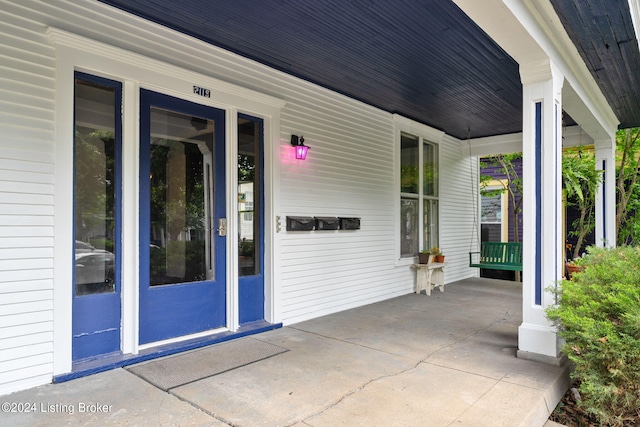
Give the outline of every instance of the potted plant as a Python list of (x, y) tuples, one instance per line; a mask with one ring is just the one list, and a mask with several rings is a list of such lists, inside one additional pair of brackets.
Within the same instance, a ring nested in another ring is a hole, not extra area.
[(445, 262), (444, 261), (444, 256), (441, 252), (439, 247), (435, 246), (431, 248), (430, 252), (433, 257), (433, 261), (439, 263)]
[(565, 266), (567, 274), (567, 279), (570, 280), (574, 274), (580, 272), (584, 270), (584, 267), (573, 260), (566, 263), (565, 262)]
[[(565, 263), (566, 279), (571, 280), (573, 274), (583, 271), (585, 267), (581, 263), (581, 255), (574, 259), (571, 255), (567, 257), (567, 261)], [(565, 250), (570, 254), (572, 253), (573, 244), (567, 243), (565, 246)]]
[(418, 253), (418, 260), (419, 264), (427, 264), (431, 262), (432, 262), (433, 257), (432, 259), (431, 251), (429, 250), (423, 250)]

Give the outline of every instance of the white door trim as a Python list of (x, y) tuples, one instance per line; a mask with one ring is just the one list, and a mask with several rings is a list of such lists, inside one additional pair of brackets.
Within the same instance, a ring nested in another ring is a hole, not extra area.
[[(180, 67), (58, 29), (48, 27), (48, 32), (56, 48), (56, 167), (55, 232), (54, 243), (56, 257), (54, 261), (54, 375), (70, 372), (72, 368), (71, 348), (72, 344), (72, 262), (73, 208), (73, 169), (67, 166), (73, 164), (73, 96), (74, 72), (79, 71), (123, 82), (123, 183), (122, 242), (123, 246), (122, 277), (122, 352), (136, 354), (138, 350), (138, 227), (139, 89), (144, 88), (226, 111), (227, 218), (232, 218), (236, 208), (237, 156), (231, 155), (236, 152), (237, 113), (241, 112), (263, 119), (265, 124), (265, 230), (266, 248), (273, 248), (275, 239), (272, 227), (275, 209), (274, 195), (278, 177), (278, 157), (273, 155), (280, 145), (279, 136), (281, 111), (285, 104), (283, 100)], [(227, 285), (228, 326), (232, 331), (238, 327), (236, 262), (237, 252), (237, 233), (229, 232), (227, 240)], [(278, 294), (274, 286), (273, 251), (267, 249), (265, 256), (265, 319), (274, 322), (278, 317)], [(194, 93), (194, 85), (210, 90), (210, 97), (204, 97)]]

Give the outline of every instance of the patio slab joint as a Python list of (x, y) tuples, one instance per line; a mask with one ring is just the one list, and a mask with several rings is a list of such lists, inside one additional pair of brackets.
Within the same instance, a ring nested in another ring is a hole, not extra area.
[[(336, 400), (334, 402), (313, 414), (306, 417), (303, 420), (299, 421), (307, 425), (307, 420), (320, 416), (328, 411), (333, 408), (337, 406), (349, 397), (361, 391), (371, 384), (383, 379), (395, 377), (401, 375), (417, 368), (421, 364), (425, 362), (421, 359), (413, 366), (399, 371), (394, 373), (382, 375), (375, 378), (370, 379), (363, 384), (348, 392)], [(298, 422), (294, 422), (286, 426), (288, 427), (296, 424)]]

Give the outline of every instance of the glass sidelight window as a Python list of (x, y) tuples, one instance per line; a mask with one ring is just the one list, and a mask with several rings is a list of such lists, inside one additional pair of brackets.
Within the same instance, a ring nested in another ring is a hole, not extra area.
[(118, 198), (119, 169), (117, 142), (119, 138), (119, 118), (116, 114), (120, 87), (118, 83), (79, 74), (75, 80), (74, 99), (75, 124), (74, 149), (74, 265), (75, 296), (116, 292), (116, 255), (119, 251), (118, 221), (119, 213), (117, 208)]
[(401, 135), (401, 174), (400, 178), (401, 204), (401, 256), (413, 256), (417, 254), (419, 250), (419, 185), (419, 137), (403, 133)]
[(261, 120), (240, 116), (238, 120), (238, 206), (239, 258), (238, 263), (240, 276), (251, 276), (260, 274), (261, 267), (259, 254), (262, 234), (261, 229), (261, 169)]
[(150, 286), (201, 281), (213, 279), (212, 240), (212, 204), (214, 124), (212, 120), (192, 116), (157, 108), (151, 108), (150, 173)]

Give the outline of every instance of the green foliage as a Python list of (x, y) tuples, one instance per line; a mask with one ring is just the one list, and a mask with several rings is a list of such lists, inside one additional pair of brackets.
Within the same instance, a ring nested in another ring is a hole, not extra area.
[(595, 197), (602, 178), (602, 171), (596, 169), (595, 162), (595, 155), (589, 151), (585, 151), (581, 148), (568, 149), (564, 154), (562, 161), (562, 173), (565, 192), (565, 205), (576, 207), (580, 216), (574, 220), (567, 234), (578, 238), (574, 249), (573, 257), (578, 258), (586, 237), (595, 228)]
[(237, 158), (238, 160), (238, 183), (249, 182), (254, 182), (255, 180), (256, 165), (255, 164), (255, 156), (246, 155), (242, 154), (238, 154)]
[(115, 252), (115, 247), (114, 243), (111, 239), (103, 237), (98, 237), (94, 238), (91, 238), (89, 242), (92, 246), (98, 249), (106, 250), (110, 252)]
[(254, 255), (255, 246), (253, 241), (244, 239), (239, 242), (239, 254), (240, 256), (244, 256), (253, 257)]
[(75, 169), (74, 187), (76, 232), (78, 238), (84, 239), (93, 234), (110, 234), (114, 225), (115, 189), (115, 143), (113, 132), (81, 127), (77, 127), (75, 133), (74, 149)]
[(418, 193), (418, 166), (412, 165), (403, 165), (401, 168), (401, 192), (410, 193)]
[(590, 247), (588, 255), (576, 262), (585, 267), (584, 271), (575, 274), (570, 281), (562, 281), (558, 305), (547, 309), (548, 318), (558, 326), (560, 335), (566, 342), (563, 351), (575, 365), (574, 378), (579, 380), (584, 409), (599, 419), (601, 425), (621, 426), (627, 423), (640, 421), (640, 286), (637, 281), (640, 276), (640, 248), (622, 247), (615, 249), (606, 249)]
[(617, 167), (617, 178), (616, 182), (617, 192), (617, 200), (616, 227), (618, 239), (618, 244), (640, 245), (640, 148), (640, 128), (619, 130), (616, 135)]
[(632, 187), (632, 196), (627, 204), (628, 211), (621, 226), (618, 230), (618, 244), (623, 244), (635, 246), (640, 246), (640, 185), (637, 184)]
[[(150, 197), (151, 207), (151, 220), (153, 225), (162, 228), (171, 238), (175, 238), (187, 229), (199, 231), (205, 230), (205, 217), (204, 202), (205, 192), (202, 154), (195, 144), (187, 144), (165, 139), (153, 139), (150, 154), (151, 161)], [(175, 155), (174, 150), (184, 156), (185, 171), (172, 170), (166, 166), (170, 163), (170, 158)]]
[(171, 241), (164, 247), (152, 246), (150, 249), (150, 282), (152, 285), (176, 283), (182, 283), (206, 280), (205, 249), (205, 240), (194, 240), (192, 241)]
[[(521, 151), (516, 153), (494, 155), (486, 157), (480, 164), (481, 168), (485, 168), (490, 166), (497, 167), (499, 172), (507, 177), (507, 179), (512, 185), (521, 189), (522, 187), (522, 179), (518, 174), (516, 168), (517, 163), (522, 159), (522, 155)], [(489, 175), (481, 175), (481, 187), (485, 188), (486, 182), (496, 178)]]

